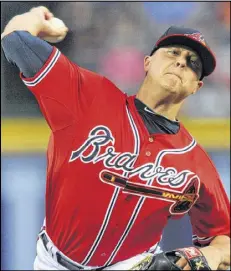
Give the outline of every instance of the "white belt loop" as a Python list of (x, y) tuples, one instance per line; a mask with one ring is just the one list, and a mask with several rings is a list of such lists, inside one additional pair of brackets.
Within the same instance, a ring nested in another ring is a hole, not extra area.
[(56, 252), (58, 252), (58, 249), (53, 245), (49, 243), (51, 242), (48, 242), (49, 248), (48, 249), (53, 259), (57, 262), (57, 256)]

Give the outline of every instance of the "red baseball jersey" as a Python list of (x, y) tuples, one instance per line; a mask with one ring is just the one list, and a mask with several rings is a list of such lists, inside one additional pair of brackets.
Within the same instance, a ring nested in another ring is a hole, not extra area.
[(208, 156), (181, 124), (178, 134), (160, 134), (150, 135), (134, 105), (134, 96), (129, 97), (118, 89), (114, 84), (104, 77), (82, 68), (69, 60), (54, 47), (53, 52), (40, 72), (32, 78), (21, 77), (28, 88), (34, 93), (43, 114), (52, 132), (49, 143), (47, 155), (48, 161), (46, 195), (46, 229), (51, 239), (60, 251), (73, 260), (84, 265), (97, 266), (104, 266), (126, 259), (155, 247), (161, 239), (162, 232), (169, 218), (180, 218), (186, 213), (190, 214), (195, 242), (206, 244), (216, 235), (229, 234), (229, 201), (217, 172)]

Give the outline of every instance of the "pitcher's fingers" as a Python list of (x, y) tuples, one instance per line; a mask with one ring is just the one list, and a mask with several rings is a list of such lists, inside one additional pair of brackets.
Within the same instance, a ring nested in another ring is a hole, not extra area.
[(181, 257), (176, 263), (177, 266), (183, 269), (187, 264), (187, 260), (185, 258)]
[(54, 17), (53, 13), (51, 13), (49, 9), (44, 6), (40, 6), (38, 7), (32, 8), (30, 11), (30, 12), (38, 14), (44, 18), (46, 20), (48, 20), (52, 18), (53, 17)]
[(191, 270), (191, 268), (188, 263), (183, 269), (184, 270)]
[(50, 36), (58, 37), (56, 36), (62, 36), (67, 33), (68, 29), (66, 26), (56, 28), (56, 27), (52, 25), (49, 21), (45, 21), (44, 23), (44, 27), (43, 32), (44, 32)]
[(38, 6), (33, 8), (32, 9), (31, 7), (30, 12), (35, 12), (42, 11), (46, 13), (46, 14), (50, 12), (50, 11), (47, 7), (43, 6)]
[(49, 11), (48, 13), (45, 13), (45, 19), (48, 20), (49, 20), (54, 17), (54, 14)]

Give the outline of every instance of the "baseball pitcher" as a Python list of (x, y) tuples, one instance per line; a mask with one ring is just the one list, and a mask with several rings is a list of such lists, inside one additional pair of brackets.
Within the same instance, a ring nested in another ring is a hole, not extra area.
[[(128, 96), (114, 85), (109, 79), (79, 66), (71, 61), (54, 46), (42, 39), (46, 37), (59, 41), (64, 38), (68, 30), (65, 25), (57, 27), (53, 22), (54, 15), (45, 7), (36, 7), (26, 13), (13, 17), (6, 26), (1, 36), (3, 50), (7, 60), (19, 68), (22, 81), (35, 96), (51, 131), (47, 156), (46, 217), (37, 242), (37, 254), (34, 264), (34, 270), (217, 270), (225, 270), (230, 264), (230, 222), (229, 209), (230, 204), (219, 176), (210, 158), (177, 118), (178, 113), (187, 97), (199, 91), (203, 85), (203, 79), (214, 71), (216, 64), (215, 56), (200, 32), (194, 29), (171, 26), (154, 45), (150, 55), (144, 57), (144, 70), (146, 75), (140, 88), (135, 96)], [(178, 219), (188, 213), (190, 217), (193, 231), (192, 239), (194, 246), (187, 248), (180, 248), (173, 251), (161, 252), (159, 245), (163, 230), (169, 218)]]

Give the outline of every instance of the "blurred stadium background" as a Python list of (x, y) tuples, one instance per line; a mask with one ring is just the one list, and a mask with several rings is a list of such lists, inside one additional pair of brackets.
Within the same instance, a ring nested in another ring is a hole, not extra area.
[[(65, 40), (56, 46), (66, 55), (81, 66), (105, 75), (125, 92), (132, 94), (137, 91), (144, 76), (142, 68), (144, 55), (149, 54), (157, 38), (171, 25), (180, 25), (200, 29), (217, 55), (217, 68), (212, 76), (205, 80), (205, 85), (199, 93), (188, 100), (179, 117), (199, 143), (205, 147), (218, 169), (228, 195), (230, 195), (230, 79), (230, 2), (71, 2), (1, 2), (1, 32), (9, 19), (15, 15), (25, 12), (34, 6), (44, 5), (51, 9), (55, 16), (61, 18), (69, 28), (70, 32)], [(1, 51), (1, 94), (2, 156), (1, 225), (1, 269), (10, 270), (27, 270), (32, 269), (35, 252), (36, 235), (40, 229), (44, 216), (44, 205), (46, 162), (46, 149), (49, 133), (48, 127), (42, 117), (37, 103), (33, 96), (19, 79), (17, 68), (8, 65)], [(170, 221), (165, 230), (162, 243), (163, 249), (170, 249), (191, 244), (191, 233), (187, 216), (180, 221)]]

